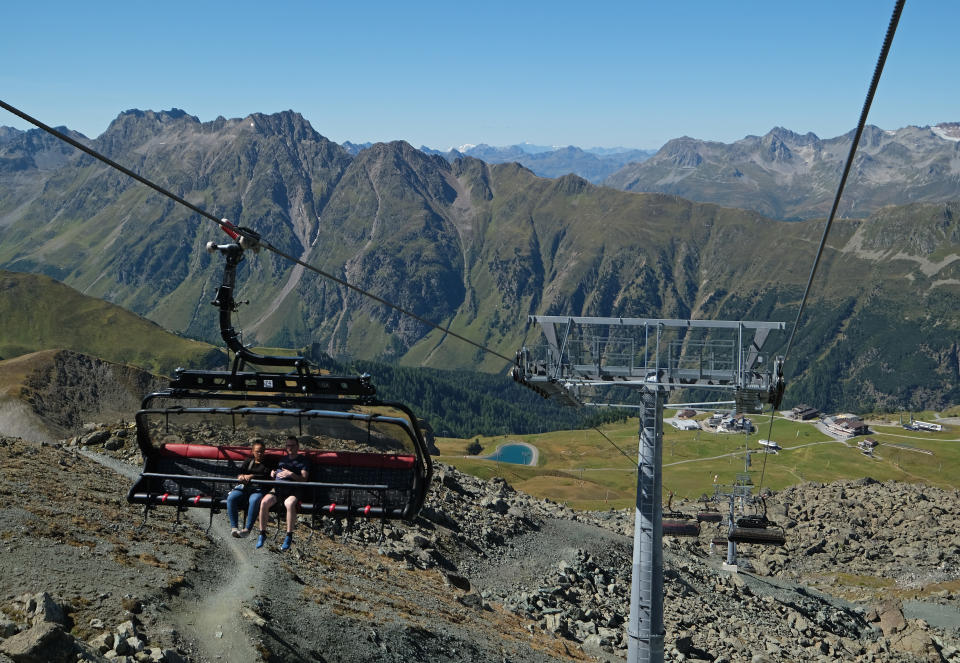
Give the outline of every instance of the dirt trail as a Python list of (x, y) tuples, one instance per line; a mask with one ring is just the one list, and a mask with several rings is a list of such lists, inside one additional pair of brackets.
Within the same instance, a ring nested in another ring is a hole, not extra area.
[[(219, 570), (205, 576), (202, 582), (197, 582), (192, 591), (182, 594), (171, 607), (174, 620), (183, 636), (197, 645), (201, 656), (197, 660), (221, 660), (242, 663), (252, 663), (261, 660), (248, 634), (248, 624), (243, 616), (244, 603), (251, 601), (256, 594), (263, 591), (265, 577), (260, 564), (254, 564), (253, 539), (230, 539), (226, 522), (216, 522), (211, 531), (215, 539), (220, 541), (211, 554), (220, 558), (211, 557), (206, 569), (215, 568)], [(265, 560), (268, 553), (262, 552)]]
[[(176, 628), (186, 640), (196, 648), (196, 661), (228, 661), (240, 663), (254, 663), (261, 660), (248, 633), (248, 623), (243, 616), (243, 605), (265, 589), (265, 574), (256, 558), (253, 538), (235, 539), (230, 536), (225, 514), (216, 514), (210, 531), (214, 545), (208, 554), (200, 572), (171, 604), (171, 616)], [(81, 454), (133, 481), (139, 476), (139, 470), (119, 460), (83, 449)], [(204, 527), (209, 523), (209, 511), (188, 510), (185, 515)], [(258, 550), (266, 561), (269, 553)]]

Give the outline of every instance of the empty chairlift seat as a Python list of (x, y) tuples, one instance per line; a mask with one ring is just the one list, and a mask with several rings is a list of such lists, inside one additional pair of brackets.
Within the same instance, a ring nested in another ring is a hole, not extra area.
[(728, 540), (738, 543), (747, 544), (781, 546), (785, 545), (785, 535), (783, 529), (765, 517), (753, 515), (739, 518), (728, 534)]
[(664, 536), (681, 537), (698, 537), (700, 533), (700, 526), (698, 522), (691, 517), (684, 514), (680, 514), (684, 517), (677, 517), (676, 514), (664, 514), (662, 521), (662, 532)]
[(681, 537), (698, 537), (700, 533), (700, 525), (691, 515), (681, 512), (672, 510), (672, 504), (673, 494), (671, 493), (668, 500), (667, 508), (662, 515), (662, 532), (664, 536)]

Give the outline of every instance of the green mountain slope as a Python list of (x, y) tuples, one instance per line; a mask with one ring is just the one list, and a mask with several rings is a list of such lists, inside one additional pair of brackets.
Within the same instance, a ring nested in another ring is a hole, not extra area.
[[(823, 221), (781, 222), (750, 212), (658, 194), (635, 194), (592, 185), (577, 176), (543, 179), (517, 164), (490, 165), (469, 157), (451, 163), (400, 142), (373, 145), (353, 156), (318, 134), (295, 112), (203, 123), (181, 112), (151, 113), (132, 111), (122, 115), (93, 144), (115, 158), (209, 210), (257, 230), (286, 251), (510, 357), (527, 336), (526, 317), (531, 313), (793, 321), (823, 227)], [(960, 293), (960, 241), (955, 203), (886, 207), (870, 217), (835, 224), (789, 364), (788, 396), (822, 408), (859, 410), (959, 402), (956, 299)], [(216, 342), (218, 334), (210, 306), (222, 266), (201, 249), (220, 230), (80, 156), (49, 171), (23, 170), (45, 180), (41, 191), (6, 215), (0, 227), (0, 266), (52, 275), (85, 292), (122, 305), (169, 328)], [(317, 345), (327, 353), (442, 368), (477, 368), (502, 374), (505, 362), (266, 253), (248, 255), (239, 272), (240, 299), (251, 301), (234, 316), (247, 342), (290, 347)]]
[(115, 363), (129, 364), (160, 374), (170, 374), (177, 366), (208, 366), (222, 361), (223, 353), (207, 344), (182, 338), (168, 332), (155, 324), (107, 302), (80, 294), (71, 288), (46, 276), (0, 271), (0, 317), (3, 321), (0, 333), (0, 358), (7, 359), (41, 350), (63, 349), (103, 358)]

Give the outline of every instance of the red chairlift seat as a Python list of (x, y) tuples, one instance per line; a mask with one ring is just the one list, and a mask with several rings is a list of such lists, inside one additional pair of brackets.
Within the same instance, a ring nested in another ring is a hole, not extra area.
[(700, 533), (700, 524), (690, 516), (686, 514), (679, 514), (685, 517), (677, 517), (677, 514), (664, 514), (662, 521), (662, 532), (664, 536), (681, 537), (698, 537)]
[(723, 520), (723, 516), (719, 510), (710, 506), (704, 502), (704, 507), (697, 512), (696, 518), (697, 522), (718, 523)]
[(681, 537), (698, 537), (700, 533), (700, 524), (689, 514), (672, 510), (672, 504), (673, 494), (671, 493), (668, 500), (667, 509), (663, 512), (662, 519), (662, 533), (664, 536)]

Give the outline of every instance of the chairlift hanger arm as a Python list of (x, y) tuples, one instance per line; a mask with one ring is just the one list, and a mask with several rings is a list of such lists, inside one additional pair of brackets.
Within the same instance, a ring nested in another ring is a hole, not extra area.
[[(219, 318), (221, 335), (228, 348), (235, 353), (232, 373), (237, 374), (246, 363), (268, 366), (288, 366), (296, 369), (298, 373), (305, 375), (309, 373), (309, 363), (303, 356), (279, 356), (265, 355), (254, 352), (244, 345), (240, 339), (240, 333), (232, 326), (232, 315), (238, 307), (233, 295), (236, 289), (236, 271), (243, 258), (245, 244), (255, 248), (258, 244), (245, 241), (241, 237), (241, 241), (225, 244), (208, 243), (206, 247), (208, 252), (218, 252), (226, 256), (222, 282), (217, 292), (216, 299), (211, 303), (219, 308), (220, 312)], [(232, 237), (238, 233), (231, 228), (222, 226), (223, 230)]]

